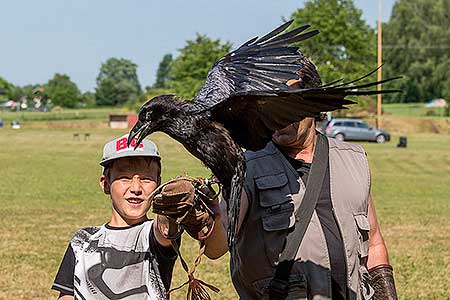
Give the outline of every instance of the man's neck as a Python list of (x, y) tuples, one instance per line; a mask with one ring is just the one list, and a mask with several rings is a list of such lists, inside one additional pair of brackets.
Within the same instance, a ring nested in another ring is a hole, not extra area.
[(310, 130), (308, 134), (304, 139), (300, 140), (296, 147), (283, 148), (283, 150), (286, 154), (294, 159), (298, 160), (302, 160), (306, 162), (307, 163), (312, 163), (313, 158), (314, 154), (317, 137), (315, 130)]

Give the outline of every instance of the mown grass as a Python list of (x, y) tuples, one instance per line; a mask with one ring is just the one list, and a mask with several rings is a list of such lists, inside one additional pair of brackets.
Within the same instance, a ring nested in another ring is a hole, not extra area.
[[(55, 299), (57, 294), (49, 289), (71, 235), (80, 227), (103, 224), (110, 216), (110, 201), (100, 191), (98, 180), (101, 170), (98, 164), (104, 142), (125, 132), (111, 129), (89, 129), (91, 136), (89, 140), (73, 140), (73, 129), (24, 128), (20, 130), (0, 129), (0, 268), (0, 299)], [(407, 149), (396, 149), (394, 141), (381, 145), (369, 143), (364, 144), (369, 157), (373, 179), (372, 191), (379, 218), (394, 267), (400, 299), (450, 299), (450, 241), (448, 234), (450, 227), (450, 135), (417, 134), (409, 136)], [(155, 134), (151, 138), (158, 143), (163, 157), (163, 181), (187, 171), (194, 176), (206, 176), (210, 173), (177, 143), (162, 134)], [(197, 272), (200, 278), (217, 286), (223, 291), (212, 299), (236, 299), (229, 276), (228, 259), (228, 255), (216, 261), (204, 259)], [(192, 260), (197, 251), (196, 243), (187, 237), (183, 241), (183, 252), (188, 260)], [(172, 287), (185, 282), (186, 276), (177, 262)], [(171, 299), (185, 299), (185, 294), (178, 290)], [(399, 137), (393, 136), (395, 142)]]
[(126, 109), (116, 108), (95, 108), (91, 109), (56, 109), (50, 112), (40, 112), (26, 111), (12, 112), (6, 111), (0, 112), (0, 116), (7, 124), (13, 121), (18, 121), (22, 122), (27, 121), (58, 121), (81, 120), (107, 120), (109, 115), (116, 113), (118, 114), (123, 113), (129, 113)]
[(441, 117), (445, 116), (450, 117), (446, 113), (446, 108), (426, 107), (424, 103), (391, 103), (389, 104), (383, 104), (383, 111), (386, 113), (398, 116), (424, 117)]

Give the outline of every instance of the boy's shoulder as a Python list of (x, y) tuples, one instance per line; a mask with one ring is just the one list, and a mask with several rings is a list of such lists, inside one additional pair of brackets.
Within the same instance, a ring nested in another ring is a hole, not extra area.
[(99, 232), (104, 225), (100, 226), (94, 226), (84, 227), (75, 232), (72, 238), (72, 240), (75, 239), (84, 239), (93, 235)]
[(77, 248), (85, 243), (90, 241), (93, 235), (99, 233), (103, 226), (88, 226), (90, 227), (85, 227), (80, 229), (74, 233), (70, 242), (72, 246), (72, 248)]
[[(107, 235), (110, 237), (115, 236), (119, 236), (130, 237), (134, 235), (139, 235), (146, 232), (149, 233), (151, 232), (151, 226), (154, 220), (150, 219), (138, 225), (130, 227), (124, 228), (129, 230), (118, 230), (117, 228), (111, 227), (106, 224), (99, 226), (91, 226), (82, 228), (75, 232), (70, 242), (73, 247), (80, 248), (84, 244), (88, 244), (96, 240), (101, 239), (102, 236)], [(125, 234), (121, 234), (125, 232), (124, 231), (128, 232)], [(134, 232), (135, 234), (130, 233)]]

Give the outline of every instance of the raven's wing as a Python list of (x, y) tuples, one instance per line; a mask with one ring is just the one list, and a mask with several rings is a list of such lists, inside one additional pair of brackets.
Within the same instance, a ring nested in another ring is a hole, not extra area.
[(298, 51), (298, 47), (289, 45), (302, 41), (319, 33), (315, 30), (303, 33), (310, 25), (305, 25), (282, 34), (293, 21), (289, 21), (274, 30), (261, 38), (256, 37), (246, 42), (236, 50), (228, 54), (216, 62), (210, 70), (205, 82), (193, 101), (193, 109), (198, 110), (210, 109), (216, 105), (226, 101), (235, 95), (245, 93), (250, 94), (255, 93), (269, 95), (275, 95), (273, 91), (287, 89), (286, 82), (291, 79), (301, 78), (304, 82), (316, 82), (315, 86), (320, 85), (320, 78), (314, 66), (303, 54)]
[(317, 88), (290, 90), (277, 92), (273, 95), (246, 93), (237, 94), (222, 104), (216, 106), (212, 111), (212, 115), (214, 120), (223, 124), (235, 141), (243, 148), (255, 151), (264, 147), (271, 138), (274, 131), (285, 127), (306, 117), (317, 117), (322, 112), (345, 108), (345, 105), (355, 103), (344, 98), (347, 96), (356, 95), (370, 95), (382, 93), (400, 92), (397, 90), (386, 90), (382, 91), (372, 90), (364, 90), (364, 89), (398, 78), (393, 78), (377, 82), (357, 85), (351, 85), (367, 76), (363, 77), (346, 83), (335, 85), (324, 85)]

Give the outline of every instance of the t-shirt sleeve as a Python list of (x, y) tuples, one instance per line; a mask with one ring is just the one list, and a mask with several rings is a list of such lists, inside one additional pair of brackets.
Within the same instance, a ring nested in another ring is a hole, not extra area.
[(57, 273), (53, 284), (51, 288), (54, 290), (61, 292), (68, 295), (74, 295), (74, 283), (73, 285), (74, 278), (75, 260), (75, 256), (72, 248), (70, 244), (69, 244)]

